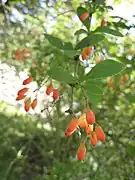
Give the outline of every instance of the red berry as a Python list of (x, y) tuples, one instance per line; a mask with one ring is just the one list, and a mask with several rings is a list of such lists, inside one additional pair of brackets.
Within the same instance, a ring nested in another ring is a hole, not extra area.
[(92, 50), (92, 48), (90, 47), (86, 47), (88, 48), (85, 48), (83, 52), (88, 56), (89, 56)]
[(94, 124), (95, 122), (95, 117), (94, 113), (90, 110), (86, 112), (86, 119), (89, 125), (90, 124)]
[(71, 120), (65, 132), (65, 135), (68, 136), (69, 136), (74, 133), (75, 129), (76, 130), (78, 126), (78, 119), (75, 119), (75, 118)]
[(102, 19), (101, 24), (101, 26), (105, 26), (106, 22), (105, 19)]
[(90, 141), (92, 146), (96, 146), (98, 141), (97, 136), (95, 132), (93, 132), (90, 137)]
[(53, 98), (55, 101), (59, 99), (59, 90), (58, 89), (54, 89), (53, 92)]
[(78, 161), (79, 160), (84, 160), (84, 158), (86, 154), (86, 148), (85, 144), (81, 144), (78, 149), (77, 154)]
[(31, 105), (31, 98), (27, 99), (24, 101), (24, 108), (27, 113), (30, 109)]
[(25, 95), (23, 94), (19, 95), (18, 95), (16, 99), (16, 101), (17, 101), (21, 100), (25, 98)]
[(37, 105), (37, 98), (35, 98), (32, 103), (31, 106), (33, 110), (34, 110)]
[(50, 95), (51, 92), (53, 92), (53, 85), (51, 84), (47, 87), (46, 92), (47, 93), (45, 94)]
[(80, 127), (81, 128), (86, 128), (88, 124), (87, 123), (86, 118), (86, 114), (82, 114), (79, 118), (78, 120), (78, 124)]
[(24, 88), (18, 91), (18, 96), (20, 95), (24, 95), (27, 91), (28, 93), (28, 89), (30, 88)]
[(30, 75), (30, 77), (26, 79), (23, 81), (23, 85), (26, 85), (32, 82), (33, 80), (33, 79)]
[(103, 130), (100, 126), (98, 126), (95, 128), (95, 132), (97, 136), (97, 139), (104, 142), (106, 138)]
[(88, 12), (83, 13), (80, 17), (80, 19), (82, 22), (86, 20), (89, 16)]

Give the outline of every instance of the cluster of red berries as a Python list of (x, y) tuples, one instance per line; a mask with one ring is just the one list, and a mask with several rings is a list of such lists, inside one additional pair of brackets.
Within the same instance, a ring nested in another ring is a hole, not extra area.
[[(82, 114), (79, 118), (73, 118), (70, 122), (65, 132), (65, 135), (68, 136), (72, 135), (77, 129), (83, 128), (85, 130), (86, 134), (86, 138), (88, 137), (90, 138), (90, 142), (92, 146), (96, 146), (98, 142), (99, 141), (100, 141), (104, 142), (106, 137), (105, 136), (103, 129), (99, 126), (96, 122), (95, 116), (92, 110), (87, 110), (86, 113)], [(83, 144), (82, 142), (78, 149), (77, 154), (78, 160), (83, 160), (85, 156), (86, 152), (86, 148), (85, 141)]]
[[(32, 101), (31, 97), (27, 97), (27, 92), (28, 94), (29, 88), (27, 87), (26, 87), (22, 88), (22, 89), (18, 91), (16, 101), (20, 101), (20, 100), (24, 99), (24, 108), (27, 113), (30, 109), (31, 108), (34, 110), (37, 105), (37, 98), (35, 97)], [(23, 85), (25, 85), (30, 84), (33, 80), (33, 78), (31, 77), (29, 77), (23, 81)]]
[(46, 93), (47, 95), (51, 95), (52, 92), (54, 94), (52, 96), (55, 101), (59, 100), (59, 90), (58, 89), (54, 89), (53, 84), (52, 86), (52, 82), (46, 89)]
[[(114, 83), (115, 79), (114, 81), (114, 77), (110, 77), (110, 79), (109, 77), (107, 83), (108, 87), (113, 88), (113, 89), (117, 87), (116, 86)], [(127, 74), (123, 75), (122, 75), (119, 80), (119, 82), (122, 86), (127, 80), (128, 82), (129, 76), (128, 74)]]
[(29, 57), (31, 56), (31, 51), (29, 49), (25, 48), (21, 49), (23, 50), (18, 50), (18, 48), (15, 52), (15, 56), (16, 60), (25, 60)]

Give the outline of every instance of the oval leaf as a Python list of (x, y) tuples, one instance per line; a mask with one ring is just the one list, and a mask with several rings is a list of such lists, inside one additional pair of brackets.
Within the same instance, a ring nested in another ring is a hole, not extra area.
[(100, 87), (95, 84), (89, 83), (87, 80), (86, 83), (84, 86), (84, 87), (87, 91), (87, 92), (92, 94), (95, 95), (101, 95), (102, 93), (102, 91)]
[(75, 78), (67, 71), (60, 68), (53, 68), (51, 69), (47, 72), (50, 77), (54, 79), (64, 83), (69, 84), (71, 83), (72, 84), (76, 83)]
[(68, 42), (65, 42), (60, 39), (56, 37), (50, 36), (52, 35), (45, 34), (46, 39), (54, 46), (58, 48), (58, 49), (69, 50), (73, 50), (72, 44)]
[(115, 75), (116, 74), (123, 70), (125, 68), (123, 64), (119, 62), (112, 60), (105, 60), (101, 62), (94, 66), (90, 72), (84, 77), (84, 80), (93, 79), (103, 78)]
[(88, 46), (94, 45), (100, 42), (104, 39), (104, 36), (103, 35), (94, 33), (95, 34), (92, 34), (88, 36), (83, 39), (77, 44), (76, 49), (80, 49), (84, 48)]
[(98, 27), (96, 30), (96, 32), (101, 32), (109, 34), (116, 36), (123, 37), (123, 36), (120, 32), (109, 28), (105, 26), (101, 27)]
[(86, 34), (87, 34), (87, 31), (83, 29), (81, 29), (77, 31), (76, 30), (75, 35)]

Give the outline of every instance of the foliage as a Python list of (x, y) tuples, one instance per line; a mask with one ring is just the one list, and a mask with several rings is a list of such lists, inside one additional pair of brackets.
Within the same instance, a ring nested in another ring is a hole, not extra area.
[[(74, 0), (70, 2), (50, 1), (32, 1), (32, 3), (17, 0), (13, 2), (7, 1), (6, 5), (1, 5), (2, 11), (0, 18), (2, 22), (1, 25), (1, 32), (3, 48), (1, 52), (1, 61), (5, 61), (10, 65), (14, 65), (18, 72), (25, 69), (32, 76), (39, 86), (47, 87), (51, 82), (60, 92), (60, 99), (50, 105), (54, 109), (50, 113), (49, 108), (44, 107), (42, 113), (33, 115), (29, 114), (26, 116), (17, 113), (12, 115), (5, 112), (12, 107), (10, 107), (1, 102), (0, 127), (1, 146), (0, 153), (1, 161), (0, 165), (1, 169), (0, 173), (0, 177), (5, 180), (11, 179), (12, 180), (20, 179), (25, 180), (29, 179), (36, 180), (48, 180), (57, 179), (61, 180), (68, 179), (76, 179), (113, 180), (135, 179), (134, 164), (135, 147), (134, 140), (135, 136), (134, 131), (135, 126), (134, 111), (135, 107), (134, 92), (134, 75), (135, 53), (133, 44), (134, 38), (126, 33), (135, 25), (129, 25), (127, 21), (120, 17), (108, 17), (107, 25), (101, 26), (101, 20), (114, 8), (105, 5), (104, 1), (94, 1), (90, 0), (86, 3)], [(83, 162), (77, 161), (76, 156), (77, 149), (85, 137), (83, 129), (75, 131), (72, 137), (65, 137), (64, 132), (74, 114), (78, 118), (88, 106), (92, 109), (96, 116), (97, 123), (101, 124), (106, 134), (106, 143), (100, 143), (95, 147), (91, 146), (88, 139), (86, 144), (87, 150), (87, 154)], [(24, 17), (24, 21), (13, 20), (12, 9), (14, 6)], [(87, 56), (85, 62), (81, 58), (85, 48), (92, 47), (92, 51)], [(96, 64), (95, 59), (104, 55), (104, 60)], [(126, 73), (129, 79), (121, 83), (120, 78), (125, 76)], [(96, 19), (96, 22), (92, 27), (91, 22), (92, 17)], [(113, 83), (115, 88), (111, 88), (106, 82)], [(107, 79), (110, 75), (113, 80)], [(45, 119), (41, 116), (45, 113)], [(86, 17), (82, 16), (85, 12)], [(2, 107), (6, 107), (3, 111)], [(89, 17), (88, 21), (87, 12)]]

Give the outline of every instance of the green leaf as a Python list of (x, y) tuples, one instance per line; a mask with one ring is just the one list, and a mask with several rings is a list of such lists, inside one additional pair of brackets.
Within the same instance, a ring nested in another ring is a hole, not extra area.
[(102, 93), (102, 91), (100, 87), (95, 84), (93, 84), (88, 81), (86, 81), (86, 85), (85, 83), (84, 87), (87, 91), (87, 92), (92, 94), (95, 95), (101, 95)]
[(104, 4), (105, 0), (95, 0), (95, 3), (100, 4)]
[(83, 29), (81, 29), (77, 31), (76, 30), (75, 35), (86, 34), (87, 34), (87, 31)]
[(88, 46), (94, 45), (102, 41), (103, 39), (104, 41), (104, 36), (100, 34), (95, 33), (93, 34), (92, 34), (88, 36), (83, 39), (77, 44), (76, 49), (81, 49)]
[(68, 42), (65, 42), (60, 39), (56, 37), (50, 36), (52, 35), (45, 34), (46, 39), (54, 46), (58, 48), (58, 49), (69, 50), (73, 50), (72, 44)]
[(78, 52), (74, 50), (62, 50), (62, 51), (66, 56), (71, 57), (72, 57), (78, 54)]
[(126, 147), (126, 151), (127, 151), (129, 155), (134, 156), (135, 156), (135, 145), (128, 145), (127, 149)]
[(92, 69), (84, 78), (83, 80), (103, 78), (115, 75), (116, 74), (117, 74), (125, 68), (123, 64), (119, 62), (112, 60), (105, 60), (101, 62), (96, 65)]
[(103, 26), (101, 26), (97, 28), (96, 31), (97, 32), (101, 32), (109, 34), (116, 36), (123, 37), (123, 36), (120, 32), (109, 28), (105, 26), (101, 27)]
[(132, 94), (128, 94), (126, 97), (127, 100), (131, 103), (135, 103), (135, 93), (134, 95)]
[(76, 83), (75, 79), (68, 71), (64, 70), (63, 69), (58, 67), (59, 68), (54, 67), (50, 69), (47, 73), (50, 77), (54, 79), (64, 83), (69, 84), (71, 83), (72, 84)]
[(96, 95), (89, 92), (87, 93), (89, 101), (93, 104), (96, 105), (99, 101), (101, 99), (101, 95)]
[[(82, 7), (78, 7), (77, 10), (77, 14), (79, 18), (80, 20), (80, 18), (84, 13), (88, 13), (87, 9), (86, 9)], [(83, 22), (81, 21), (88, 30), (89, 30), (90, 26), (90, 24), (89, 15), (88, 18), (86, 18)]]

